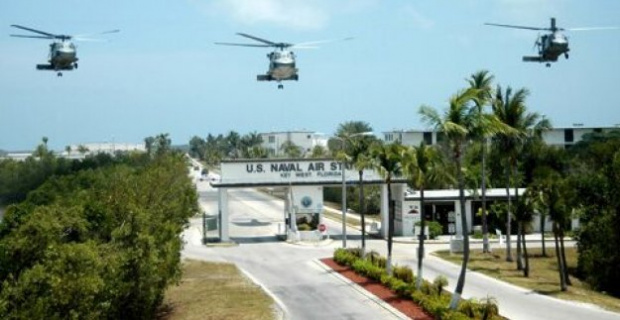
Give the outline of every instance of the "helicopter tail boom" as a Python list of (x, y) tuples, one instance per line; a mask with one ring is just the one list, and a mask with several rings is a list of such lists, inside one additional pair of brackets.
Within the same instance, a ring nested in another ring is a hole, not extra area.
[(544, 62), (543, 58), (539, 56), (523, 56), (522, 60), (525, 62)]
[(64, 66), (61, 67), (50, 64), (37, 64), (36, 67), (37, 70), (52, 70), (54, 71), (65, 70), (69, 71), (74, 69), (75, 68), (74, 65), (70, 65)]

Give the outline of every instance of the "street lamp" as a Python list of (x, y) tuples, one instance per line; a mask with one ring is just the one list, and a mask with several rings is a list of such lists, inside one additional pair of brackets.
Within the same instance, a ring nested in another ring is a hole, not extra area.
[[(341, 204), (342, 212), (342, 247), (346, 249), (346, 241), (347, 237), (346, 232), (346, 210), (347, 212), (346, 203), (346, 184), (345, 175), (346, 165), (345, 156), (341, 161), (342, 183), (342, 206)], [(340, 137), (336, 136), (332, 137), (333, 138), (340, 141), (342, 150), (346, 154), (345, 150), (346, 142), (352, 138), (362, 136), (374, 135), (374, 133), (369, 131), (370, 132), (362, 132)]]

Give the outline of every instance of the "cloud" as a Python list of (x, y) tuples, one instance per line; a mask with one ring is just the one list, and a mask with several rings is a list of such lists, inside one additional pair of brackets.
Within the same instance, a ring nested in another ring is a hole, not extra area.
[(227, 16), (231, 19), (238, 23), (249, 25), (262, 24), (269, 24), (307, 30), (320, 29), (326, 26), (330, 18), (330, 14), (325, 6), (329, 2), (313, 0), (219, 0), (215, 1), (208, 1), (210, 11), (218, 14)]

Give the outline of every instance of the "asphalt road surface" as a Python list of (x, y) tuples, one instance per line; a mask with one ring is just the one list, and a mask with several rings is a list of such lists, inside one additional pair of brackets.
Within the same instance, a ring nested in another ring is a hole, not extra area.
[[(239, 245), (226, 247), (206, 247), (201, 244), (202, 224), (201, 219), (194, 219), (184, 234), (186, 245), (182, 255), (195, 259), (232, 262), (245, 271), (276, 299), (285, 319), (398, 319), (404, 316), (381, 303), (322, 267), (318, 259), (332, 256), (334, 249), (341, 247), (341, 222), (325, 220), (331, 240), (318, 243), (292, 244), (278, 240), (276, 234), (284, 223), (283, 201), (251, 189), (229, 190), (230, 238)], [(497, 299), (501, 314), (511, 319), (580, 319), (620, 319), (620, 314), (606, 311), (591, 305), (560, 300), (537, 294), (521, 288), (501, 282), (475, 272), (468, 272), (463, 296), (480, 298), (493, 297)], [(460, 267), (427, 254), (424, 263), (424, 277), (432, 281), (437, 275), (446, 275), (450, 284), (447, 289), (453, 290)], [(395, 264), (417, 266), (414, 244), (396, 242), (393, 249), (393, 257)], [(203, 209), (208, 213), (217, 213), (217, 190), (211, 188), (207, 182), (197, 182)], [(368, 250), (374, 250), (386, 255), (386, 241), (370, 238), (367, 242)], [(357, 247), (361, 245), (358, 230), (348, 227), (348, 247)], [(446, 249), (447, 244), (428, 246), (427, 251)]]

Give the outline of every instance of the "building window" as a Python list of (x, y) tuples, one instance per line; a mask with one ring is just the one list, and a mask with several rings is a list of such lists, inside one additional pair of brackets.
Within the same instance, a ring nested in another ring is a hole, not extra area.
[(424, 132), (423, 135), (423, 140), (426, 145), (432, 145), (432, 132)]
[(391, 134), (386, 134), (385, 136), (385, 140), (388, 141), (388, 142), (393, 140), (393, 134), (389, 133)]
[(268, 142), (271, 143), (275, 143), (275, 136), (272, 135), (268, 137)]
[(437, 132), (437, 143), (440, 143), (444, 141), (445, 140), (445, 136), (444, 132)]
[(597, 133), (602, 133), (602, 129), (600, 128), (596, 128), (592, 130), (594, 131), (592, 132)]
[(573, 142), (574, 140), (574, 133), (573, 129), (565, 129), (564, 134), (564, 141), (567, 142)]
[(311, 139), (311, 135), (307, 135), (307, 139)]

